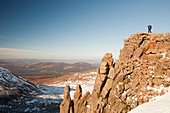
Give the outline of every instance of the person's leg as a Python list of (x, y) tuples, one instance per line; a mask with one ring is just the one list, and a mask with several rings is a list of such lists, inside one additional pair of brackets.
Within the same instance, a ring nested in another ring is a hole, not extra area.
[(148, 28), (148, 33), (151, 33), (151, 28)]

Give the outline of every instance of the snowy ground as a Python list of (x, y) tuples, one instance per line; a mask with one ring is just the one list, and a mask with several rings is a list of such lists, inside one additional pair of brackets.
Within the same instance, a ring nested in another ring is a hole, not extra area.
[[(40, 86), (32, 84), (21, 78), (12, 74), (9, 70), (5, 69), (0, 67), (0, 109), (0, 113), (59, 113), (59, 106), (62, 99), (53, 98), (47, 97), (49, 98), (43, 98), (39, 95), (56, 95), (56, 92), (58, 95), (63, 93), (63, 90), (61, 93), (60, 89), (64, 89), (63, 88), (48, 86)], [(17, 90), (20, 94), (21, 95), (16, 95), (17, 93), (10, 93), (15, 91)], [(39, 90), (37, 89), (41, 89), (41, 91)]]
[[(95, 81), (95, 80), (97, 73), (95, 72), (90, 72), (88, 73), (78, 74), (74, 74), (74, 77), (67, 80), (63, 82), (50, 84), (47, 86), (40, 86), (45, 92), (44, 91), (44, 95), (39, 95), (39, 97), (46, 98), (52, 98), (54, 99), (59, 98), (63, 99), (63, 90), (66, 85), (69, 85), (71, 89), (71, 90), (70, 94), (72, 99), (77, 85), (80, 84), (82, 86), (83, 94), (88, 91), (91, 93), (93, 89)], [(129, 112), (130, 113), (170, 113), (170, 87), (169, 87), (168, 91), (165, 95), (156, 97), (155, 100), (151, 101), (152, 102), (145, 103), (137, 107)]]
[(76, 87), (78, 84), (81, 85), (83, 93), (83, 94), (87, 92), (87, 91), (91, 93), (93, 89), (97, 73), (95, 72), (86, 72), (88, 73), (76, 74), (72, 75), (75, 77), (69, 79), (66, 81), (60, 83), (56, 83), (50, 84), (47, 86), (40, 86), (44, 91), (45, 94), (43, 95), (39, 95), (39, 97), (46, 98), (63, 98), (63, 90), (66, 85), (69, 85), (71, 89), (70, 91), (70, 95), (73, 100), (73, 97)]
[(147, 103), (145, 103), (135, 108), (128, 113), (170, 113), (170, 86), (169, 88), (169, 92), (162, 96), (157, 97), (155, 100)]
[[(40, 112), (44, 113), (48, 112), (53, 113), (59, 113), (59, 105), (63, 98), (63, 94), (64, 88), (66, 85), (69, 85), (71, 89), (71, 90), (70, 94), (72, 99), (77, 85), (80, 84), (82, 87), (83, 94), (88, 91), (91, 93), (93, 89), (97, 73), (95, 71), (93, 72), (75, 73), (72, 75), (67, 79), (65, 81), (53, 83), (46, 86), (40, 85), (38, 86), (41, 90), (43, 93), (40, 94), (35, 97), (18, 97), (9, 101), (8, 103), (1, 103), (0, 106), (0, 112), (6, 112), (10, 113), (17, 112)], [(128, 113), (170, 113), (170, 87), (169, 87), (168, 91), (165, 95), (157, 97), (153, 101), (146, 103), (143, 104), (135, 108)], [(156, 88), (156, 90), (160, 89), (162, 88)], [(14, 80), (12, 81), (17, 81), (15, 80)]]
[(11, 90), (14, 88), (17, 89), (17, 88), (28, 92), (33, 90), (34, 89), (41, 89), (33, 95), (26, 96), (22, 95), (16, 96), (8, 96), (8, 98), (2, 95), (2, 97), (0, 94), (0, 113), (41, 113), (59, 113), (59, 109), (60, 103), (63, 99), (64, 86), (69, 85), (71, 89), (71, 97), (73, 100), (73, 96), (77, 85), (79, 84), (82, 86), (83, 92), (84, 93), (87, 91), (91, 92), (92, 91), (97, 73), (95, 71), (77, 72), (68, 74), (61, 77), (62, 79), (57, 80), (57, 79), (53, 81), (46, 81), (50, 83), (51, 84), (45, 85), (34, 85), (30, 83), (25, 80), (14, 75), (9, 71), (3, 68), (0, 68), (0, 82), (1, 82), (8, 85), (0, 86), (0, 90), (3, 90), (3, 87), (8, 86), (10, 86)]

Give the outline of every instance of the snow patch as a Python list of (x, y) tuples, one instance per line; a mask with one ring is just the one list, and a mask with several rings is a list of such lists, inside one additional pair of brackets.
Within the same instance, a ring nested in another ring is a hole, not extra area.
[[(71, 99), (73, 99), (76, 87), (78, 84), (81, 85), (82, 89), (82, 94), (85, 94), (87, 92), (93, 93), (92, 92), (94, 86), (95, 80), (95, 78), (91, 78), (91, 80), (87, 81), (88, 80), (76, 81), (69, 81), (56, 84), (52, 84), (52, 86), (62, 87), (66, 87), (64, 86), (69, 85), (71, 89), (75, 89), (70, 91), (70, 95)], [(59, 96), (62, 97), (62, 95)]]
[(159, 85), (161, 86), (157, 86), (153, 87), (147, 86), (147, 90), (152, 90), (156, 92), (156, 91), (160, 93), (162, 92), (160, 91), (163, 91), (168, 92), (168, 88), (164, 87), (164, 85)]
[(47, 86), (39, 86), (42, 90), (44, 94), (43, 95), (39, 95), (38, 97), (45, 98), (60, 98), (58, 99), (65, 97), (63, 96), (64, 88), (67, 85), (71, 86), (70, 87), (70, 95), (71, 99), (73, 99), (76, 88), (77, 85), (81, 85), (82, 89), (82, 92), (83, 96), (86, 92), (88, 92), (92, 93), (92, 91), (94, 87), (96, 76), (93, 75), (97, 75), (97, 72), (88, 72), (86, 73), (82, 73), (80, 74), (76, 73), (72, 76), (76, 76), (76, 78), (80, 78), (80, 81), (79, 79), (77, 80), (73, 78), (71, 78), (64, 82), (58, 83), (50, 84)]
[(168, 93), (167, 93), (162, 96), (157, 96), (154, 101), (148, 102), (138, 106), (137, 107), (133, 109), (129, 112), (127, 113), (170, 113), (170, 105), (169, 107), (170, 101), (170, 86), (168, 89)]

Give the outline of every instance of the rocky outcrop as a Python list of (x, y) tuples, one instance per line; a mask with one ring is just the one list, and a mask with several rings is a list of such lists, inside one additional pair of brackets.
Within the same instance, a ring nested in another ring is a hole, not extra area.
[[(170, 33), (163, 34), (145, 33), (139, 33), (131, 35), (128, 39), (124, 39), (124, 48), (120, 52), (119, 60), (113, 63), (114, 60), (111, 53), (106, 53), (103, 58), (99, 68), (97, 69), (98, 74), (95, 83), (94, 88), (91, 94), (87, 93), (83, 97), (80, 86), (77, 87), (74, 99), (72, 107), (73, 107), (73, 113), (126, 113), (137, 106), (143, 103), (150, 101), (155, 97), (159, 95), (162, 95), (167, 92), (166, 88), (170, 85)], [(62, 112), (65, 113), (67, 112)]]
[(70, 87), (67, 85), (64, 89), (64, 99), (60, 106), (60, 113), (73, 113), (73, 103), (71, 99), (70, 95), (69, 91), (70, 93)]

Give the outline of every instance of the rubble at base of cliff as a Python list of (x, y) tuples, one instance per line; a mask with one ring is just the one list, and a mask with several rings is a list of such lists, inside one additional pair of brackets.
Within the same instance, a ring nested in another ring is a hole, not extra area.
[(97, 70), (98, 74), (97, 76), (92, 94), (88, 93), (88, 92), (82, 95), (81, 86), (77, 86), (74, 96), (74, 100), (71, 100), (69, 92), (69, 86), (66, 87), (64, 95), (64, 99), (60, 106), (60, 113), (126, 113), (137, 106), (152, 100), (157, 96), (163, 95), (167, 92), (170, 85), (170, 33), (161, 34), (149, 33), (144, 33), (140, 32), (142, 33), (137, 33), (132, 35), (128, 38), (124, 40), (124, 48), (120, 50), (120, 54), (119, 59), (115, 63), (111, 53), (106, 53), (102, 59), (101, 65)]

